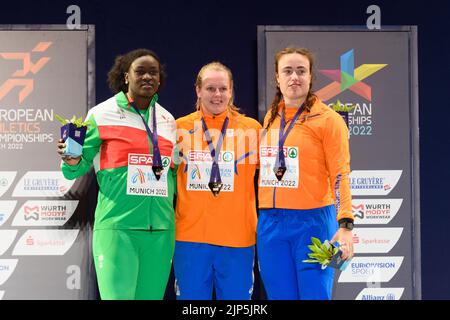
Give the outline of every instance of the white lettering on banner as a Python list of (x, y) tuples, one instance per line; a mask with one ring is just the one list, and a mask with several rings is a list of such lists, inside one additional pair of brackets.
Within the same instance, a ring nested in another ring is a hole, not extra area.
[(13, 242), (16, 237), (18, 230), (0, 230), (0, 255), (2, 255), (6, 252)]
[(400, 267), (404, 258), (403, 256), (387, 257), (375, 257), (354, 257), (350, 262), (345, 270), (341, 272), (338, 282), (389, 282), (395, 274), (396, 274)]
[(403, 199), (352, 199), (352, 212), (354, 216), (355, 220), (355, 224), (387, 224), (394, 218), (401, 206)]
[(70, 275), (67, 277), (66, 285), (67, 289), (72, 290), (77, 290), (81, 289), (81, 271), (79, 266), (77, 265), (71, 265), (67, 267), (66, 272), (66, 273)]
[[(210, 191), (209, 185), (213, 160), (209, 151), (191, 150), (186, 154), (189, 160), (188, 169), (187, 185), (186, 188), (190, 191)], [(223, 184), (222, 188), (220, 192), (230, 192), (234, 191), (234, 164), (235, 160), (234, 151), (220, 151), (218, 158), (219, 169), (221, 180)]]
[(19, 150), (23, 149), (26, 143), (52, 143), (54, 140), (54, 134), (51, 132), (43, 132), (42, 126), (46, 120), (49, 122), (53, 121), (53, 109), (48, 110), (43, 108), (43, 110), (30, 108), (28, 109), (22, 109), (12, 108), (10, 109), (0, 109), (0, 149), (13, 150)]
[(9, 189), (13, 182), (17, 174), (17, 171), (0, 171), (0, 197)]
[(402, 233), (403, 228), (399, 227), (400, 228), (354, 228), (353, 231), (354, 253), (388, 253), (395, 245), (398, 241)]
[(54, 118), (53, 109), (32, 109), (12, 108), (10, 109), (0, 109), (0, 122), (6, 123), (9, 122), (45, 122), (43, 121), (53, 122)]
[(63, 255), (71, 248), (77, 237), (79, 232), (78, 228), (73, 230), (27, 230), (17, 242), (12, 254), (13, 256), (22, 255)]
[(152, 166), (153, 162), (152, 160), (152, 156), (143, 154), (130, 154), (129, 157), (129, 164), (134, 165), (147, 165)]
[(167, 156), (161, 156), (163, 170), (159, 180), (157, 180), (152, 169), (153, 161), (153, 156), (146, 154), (128, 154), (127, 190), (127, 195), (153, 196), (164, 197), (168, 197), (168, 187), (167, 176), (170, 169), (171, 158)]
[(17, 203), (17, 201), (0, 201), (0, 226), (1, 226), (8, 220), (14, 209)]
[(283, 147), (283, 151), (285, 158), (286, 166), (286, 170), (281, 181), (278, 181), (273, 170), (275, 166), (278, 152), (278, 147), (270, 146), (260, 146), (260, 172), (259, 187), (264, 187), (294, 188), (298, 188), (299, 182), (299, 158), (298, 160), (299, 152), (298, 147), (293, 147), (287, 146)]
[(29, 200), (18, 210), (12, 223), (12, 226), (62, 226), (71, 218), (77, 207), (79, 200)]
[(355, 196), (376, 195), (374, 196), (383, 195), (388, 195), (395, 187), (399, 180), (403, 170), (355, 170), (350, 173), (349, 177), (349, 181), (351, 190), (351, 194)]
[(13, 193), (13, 197), (60, 197), (65, 195), (70, 189), (75, 182), (75, 180), (71, 180), (65, 179), (61, 171), (29, 171), (20, 179), (15, 188)]
[(11, 276), (15, 269), (18, 261), (18, 259), (0, 259), (0, 285), (3, 285), (8, 279)]
[(54, 142), (54, 138), (53, 134), (48, 134), (44, 133), (40, 134), (35, 134), (31, 133), (27, 134), (10, 133), (8, 134), (0, 134), (0, 143), (8, 143), (7, 145), (5, 144), (1, 149), (15, 150), (19, 150), (23, 149), (23, 143), (50, 143)]
[(364, 288), (358, 295), (355, 300), (400, 300), (401, 297), (404, 291), (404, 288)]

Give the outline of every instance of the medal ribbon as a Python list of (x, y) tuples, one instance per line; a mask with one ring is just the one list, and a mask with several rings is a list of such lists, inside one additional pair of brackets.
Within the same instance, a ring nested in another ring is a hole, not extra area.
[(158, 144), (157, 126), (156, 115), (156, 102), (159, 96), (155, 93), (150, 103), (150, 108), (152, 108), (152, 126), (153, 132), (149, 127), (147, 123), (144, 118), (135, 105), (134, 102), (130, 104), (133, 108), (141, 118), (145, 126), (148, 135), (150, 136), (153, 147), (153, 161), (152, 166), (153, 168), (158, 167), (162, 168), (162, 163), (161, 156)]
[(210, 135), (205, 121), (203, 117), (201, 119), (205, 137), (208, 144), (208, 147), (210, 151), (211, 156), (213, 159), (212, 169), (211, 170), (210, 183), (221, 183), (220, 171), (218, 163), (218, 160), (224, 136), (228, 125), (229, 119), (230, 118), (226, 117), (222, 126), (221, 133), (218, 140), (216, 147), (214, 148), (212, 140)]
[(304, 109), (304, 102), (299, 109), (298, 107), (298, 109), (293, 118), (291, 122), (285, 132), (286, 121), (285, 120), (285, 106), (282, 110), (281, 115), (280, 126), (279, 137), (278, 150), (278, 154), (275, 166), (275, 168), (277, 168), (281, 167), (286, 168), (285, 158), (283, 150), (284, 144), (295, 123)]

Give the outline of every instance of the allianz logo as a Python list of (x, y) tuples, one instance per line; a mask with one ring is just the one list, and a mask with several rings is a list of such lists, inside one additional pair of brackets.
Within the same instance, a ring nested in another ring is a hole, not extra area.
[(389, 287), (391, 288), (365, 288), (360, 292), (356, 298), (356, 300), (399, 300), (402, 296), (405, 289), (406, 288), (395, 288)]
[(391, 293), (389, 293), (385, 295), (372, 295), (370, 294), (362, 295), (362, 299), (360, 300), (396, 300), (395, 294)]

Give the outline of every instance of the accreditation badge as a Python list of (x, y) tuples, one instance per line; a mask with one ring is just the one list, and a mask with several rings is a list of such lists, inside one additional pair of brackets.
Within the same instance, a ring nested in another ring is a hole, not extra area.
[[(213, 160), (209, 151), (198, 151), (190, 150), (187, 155), (188, 160), (187, 165), (187, 176), (188, 174), (186, 190), (191, 191), (204, 191), (211, 192), (210, 186), (209, 186), (212, 168)], [(230, 192), (234, 191), (234, 165), (235, 159), (233, 151), (223, 151), (219, 153), (218, 161), (219, 169), (222, 186), (219, 191), (222, 192)]]
[(170, 157), (166, 156), (161, 156), (162, 164), (163, 168), (159, 180), (157, 179), (153, 170), (152, 169), (153, 159), (152, 155), (146, 154), (128, 154), (127, 190), (127, 195), (153, 196), (162, 197), (168, 197), (168, 187), (167, 176), (170, 169)]
[(298, 188), (299, 182), (299, 154), (298, 147), (294, 147), (284, 146), (283, 149), (286, 167), (281, 179), (280, 181), (275, 174), (275, 170), (278, 151), (278, 147), (272, 146), (260, 146), (260, 162), (259, 187)]

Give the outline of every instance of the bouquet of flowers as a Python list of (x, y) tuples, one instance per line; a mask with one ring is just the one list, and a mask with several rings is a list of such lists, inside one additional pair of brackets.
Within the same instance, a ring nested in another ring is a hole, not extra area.
[(342, 104), (338, 99), (337, 102), (331, 105), (331, 108), (335, 111), (341, 115), (348, 127), (349, 123), (349, 119), (348, 115), (350, 111), (352, 111), (355, 107), (355, 105), (350, 105), (350, 106)]
[(311, 237), (312, 244), (307, 247), (312, 251), (308, 255), (310, 259), (303, 260), (303, 262), (310, 263), (317, 263), (321, 264), (321, 268), (324, 269), (328, 267), (328, 266), (343, 271), (347, 266), (350, 260), (342, 260), (341, 255), (342, 253), (338, 246), (334, 245), (327, 240), (325, 240), (323, 244), (319, 239), (315, 237)]
[(83, 122), (83, 119), (81, 117), (77, 119), (75, 115), (69, 120), (55, 114), (55, 118), (62, 124), (61, 131), (61, 137), (64, 141), (66, 143), (66, 147), (64, 155), (70, 156), (75, 158), (80, 156), (82, 154), (82, 150), (86, 134), (87, 129), (92, 123), (89, 121)]

